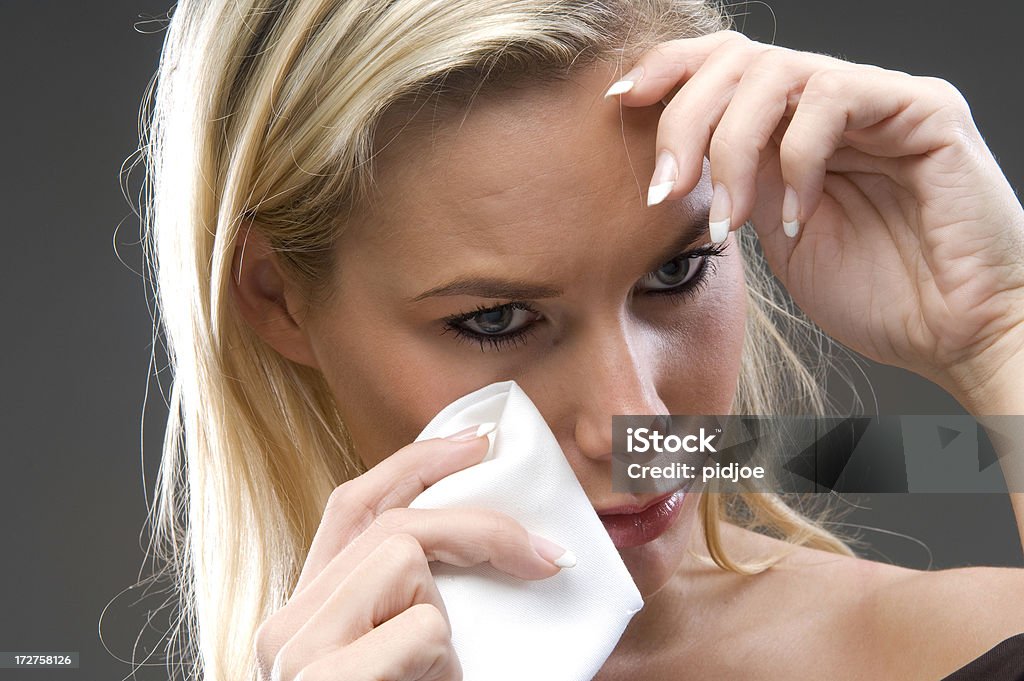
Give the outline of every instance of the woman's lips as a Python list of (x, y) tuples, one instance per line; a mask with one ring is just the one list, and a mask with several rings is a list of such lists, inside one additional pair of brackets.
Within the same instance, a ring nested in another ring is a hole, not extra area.
[(628, 513), (599, 513), (600, 518), (617, 549), (635, 547), (652, 541), (665, 532), (678, 515), (684, 495), (684, 491), (676, 491), (656, 500), (644, 509)]

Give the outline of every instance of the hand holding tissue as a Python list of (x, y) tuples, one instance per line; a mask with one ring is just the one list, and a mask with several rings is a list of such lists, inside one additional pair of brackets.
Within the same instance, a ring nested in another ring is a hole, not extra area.
[(440, 411), (421, 432), (415, 441), (449, 435), (479, 423), (495, 422), (488, 453), (481, 463), (447, 476), (426, 489), (410, 504), (410, 508), (483, 507), (509, 514), (531, 532), (551, 540), (575, 553), (577, 564), (547, 579), (528, 581), (509, 576), (486, 563), (468, 569), (432, 562), (431, 570), (451, 621), (453, 646), (461, 662), (465, 681), (590, 681), (611, 653), (633, 615), (643, 607), (641, 595), (548, 426), (531, 400), (514, 381), (495, 383), (460, 398)]

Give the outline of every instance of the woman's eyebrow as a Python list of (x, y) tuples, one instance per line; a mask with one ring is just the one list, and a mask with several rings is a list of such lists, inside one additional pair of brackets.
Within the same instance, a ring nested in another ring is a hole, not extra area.
[[(563, 290), (552, 286), (519, 280), (512, 280), (489, 277), (467, 277), (434, 287), (411, 298), (409, 302), (417, 302), (430, 297), (452, 296), (463, 295), (496, 299), (540, 299), (557, 297), (563, 295)], [(692, 247), (709, 232), (709, 221), (707, 212), (697, 216), (697, 220), (686, 227), (666, 251), (650, 264), (647, 271), (653, 271), (682, 252)]]
[(670, 246), (659, 255), (657, 259), (652, 261), (648, 267), (647, 271), (654, 271), (680, 254), (695, 247), (710, 231), (708, 212), (703, 212), (695, 217), (695, 221), (684, 227)]
[(430, 289), (412, 298), (409, 302), (416, 302), (429, 297), (464, 295), (498, 299), (536, 299), (558, 297), (564, 293), (561, 289), (541, 284), (517, 280), (510, 280), (487, 277), (468, 277), (450, 282)]

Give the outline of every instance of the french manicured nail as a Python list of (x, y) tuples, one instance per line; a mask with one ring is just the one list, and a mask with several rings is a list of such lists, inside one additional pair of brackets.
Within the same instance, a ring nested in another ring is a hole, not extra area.
[(445, 439), (453, 441), (466, 441), (474, 439), (478, 437), (486, 435), (491, 432), (496, 428), (496, 424), (492, 422), (485, 422), (478, 425), (469, 427), (446, 437)]
[(663, 201), (673, 189), (678, 175), (678, 164), (673, 154), (669, 151), (663, 149), (658, 154), (654, 171), (648, 193), (647, 202), (648, 207), (653, 206)]
[(532, 546), (539, 556), (556, 566), (560, 568), (565, 568), (574, 567), (577, 561), (574, 553), (545, 538), (529, 533), (529, 540)]
[(713, 194), (709, 217), (710, 238), (712, 242), (717, 244), (725, 241), (729, 234), (731, 215), (731, 200), (725, 185), (717, 182), (713, 188)]
[(782, 210), (782, 216), (784, 233), (790, 237), (794, 237), (799, 233), (800, 225), (798, 218), (799, 210), (799, 199), (794, 189), (790, 186), (786, 185)]
[(641, 67), (636, 67), (625, 74), (608, 89), (604, 96), (606, 98), (615, 95), (623, 94), (631, 90), (635, 84), (643, 75), (643, 71)]

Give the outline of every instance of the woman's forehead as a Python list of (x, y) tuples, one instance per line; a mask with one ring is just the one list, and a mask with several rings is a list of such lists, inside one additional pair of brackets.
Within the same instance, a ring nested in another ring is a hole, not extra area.
[[(677, 232), (680, 222), (692, 221), (706, 202), (700, 191), (675, 204), (646, 209), (646, 189), (653, 168), (660, 107), (628, 108), (602, 96), (615, 71), (602, 64), (583, 70), (571, 80), (532, 90), (518, 90), (475, 100), (465, 114), (436, 126), (413, 125), (385, 145), (375, 159), (375, 198), (366, 220), (361, 220), (350, 236), (366, 247), (372, 242), (389, 250), (408, 250), (421, 256), (431, 252), (446, 253), (453, 249), (486, 247), (496, 253), (528, 255), (557, 252), (567, 239), (596, 246), (595, 238), (612, 249), (629, 243), (641, 230), (648, 239), (663, 229)], [(434, 134), (424, 133), (425, 127), (434, 127)]]

